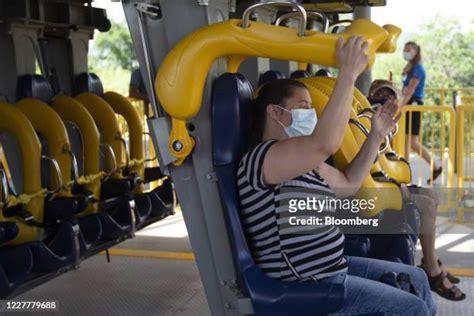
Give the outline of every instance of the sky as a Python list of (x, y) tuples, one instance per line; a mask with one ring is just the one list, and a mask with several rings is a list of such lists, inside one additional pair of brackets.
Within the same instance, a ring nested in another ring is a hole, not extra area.
[[(393, 24), (409, 32), (416, 31), (417, 26), (430, 19), (438, 14), (448, 17), (454, 17), (463, 22), (464, 28), (474, 28), (473, 19), (474, 21), (474, 0), (468, 0), (387, 0), (387, 7), (374, 7), (372, 10), (372, 18), (378, 25)], [(99, 7), (106, 8), (109, 17), (116, 22), (124, 22), (125, 19), (121, 4), (116, 0), (95, 0), (93, 5)], [(188, 0), (191, 1), (198, 1), (196, 0)]]

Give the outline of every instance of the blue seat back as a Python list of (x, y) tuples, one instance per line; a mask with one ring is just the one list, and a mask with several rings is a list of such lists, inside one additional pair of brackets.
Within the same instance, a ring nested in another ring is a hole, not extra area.
[[(17, 81), (16, 92), (17, 101), (18, 101), (24, 98), (35, 98), (47, 104), (52, 104), (54, 93), (50, 83), (42, 75), (35, 75), (27, 74), (19, 77)], [(47, 188), (51, 187), (50, 170), (51, 166), (49, 162), (42, 160), (41, 163), (41, 176), (42, 186)], [(46, 156), (50, 156), (50, 152), (48, 147), (48, 143), (44, 135), (36, 131), (41, 144), (41, 153)]]
[(93, 93), (101, 97), (104, 93), (103, 87), (100, 78), (96, 74), (92, 73), (82, 73), (75, 77), (74, 88), (74, 94), (77, 95), (84, 92), (88, 92)]
[(252, 95), (252, 87), (248, 80), (241, 75), (226, 73), (215, 80), (213, 85), (212, 108), (212, 125), (213, 159), (214, 166), (219, 180), (221, 200), (224, 204), (227, 223), (230, 231), (235, 263), (242, 273), (249, 266), (254, 264), (240, 221), (236, 174), (240, 159), (248, 148), (247, 139), (249, 127), (248, 121)]
[(318, 70), (315, 74), (316, 77), (320, 76), (323, 77), (333, 77), (333, 76), (329, 70), (327, 69), (322, 68)]
[(19, 77), (17, 81), (16, 92), (16, 96), (17, 100), (30, 97), (38, 99), (48, 104), (51, 104), (54, 94), (53, 90), (50, 84), (43, 76), (39, 75), (31, 75), (27, 74)]
[(311, 75), (308, 71), (304, 70), (297, 70), (293, 72), (290, 77), (292, 79), (303, 78), (307, 78), (311, 77)]
[(282, 72), (273, 70), (270, 70), (260, 75), (258, 82), (258, 87), (259, 87), (268, 82), (274, 80), (281, 79), (285, 79), (286, 77)]

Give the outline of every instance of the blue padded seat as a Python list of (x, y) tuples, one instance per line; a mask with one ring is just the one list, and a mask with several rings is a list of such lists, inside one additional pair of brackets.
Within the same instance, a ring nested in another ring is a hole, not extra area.
[(20, 100), (24, 98), (35, 98), (40, 100), (50, 105), (54, 97), (54, 93), (50, 84), (43, 76), (39, 75), (31, 75), (27, 74), (19, 77), (17, 81), (16, 94), (17, 100)]
[(308, 71), (304, 70), (297, 70), (293, 72), (290, 77), (292, 79), (303, 78), (307, 78), (311, 77), (311, 75)]
[(74, 90), (75, 95), (86, 92), (90, 92), (100, 96), (104, 94), (103, 86), (100, 79), (96, 74), (92, 73), (82, 73), (75, 77)]
[(327, 69), (322, 68), (318, 70), (315, 74), (316, 77), (320, 76), (321, 77), (333, 77), (333, 76), (329, 70)]
[(274, 80), (281, 79), (285, 79), (286, 77), (282, 72), (273, 70), (269, 70), (259, 76), (258, 83), (258, 87), (259, 87), (268, 82)]
[(299, 315), (319, 315), (337, 311), (342, 306), (346, 294), (344, 284), (310, 283), (283, 282), (266, 276), (255, 263), (249, 250), (242, 226), (240, 221), (236, 174), (240, 158), (248, 150), (247, 139), (252, 92), (251, 84), (241, 75), (226, 73), (215, 80), (213, 85), (212, 106), (212, 122), (213, 164), (218, 180), (219, 193), (225, 215), (227, 226), (230, 236), (233, 255), (238, 277), (244, 294), (251, 298), (255, 315), (294, 315), (296, 307)]

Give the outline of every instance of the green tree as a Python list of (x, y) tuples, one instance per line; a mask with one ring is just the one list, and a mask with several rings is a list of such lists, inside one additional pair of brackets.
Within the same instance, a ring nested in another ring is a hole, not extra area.
[(94, 67), (119, 67), (122, 69), (130, 71), (137, 67), (136, 57), (132, 41), (129, 30), (125, 22), (120, 24), (113, 22), (110, 31), (103, 33), (97, 33), (92, 46), (91, 53), (92, 57), (91, 62)]
[(406, 62), (401, 58), (401, 53), (404, 43), (409, 40), (418, 42), (422, 49), (423, 63), (427, 72), (427, 76), (426, 87), (439, 88), (462, 87), (474, 86), (474, 30), (474, 21), (470, 21), (472, 26), (471, 31), (464, 31), (462, 26), (459, 20), (452, 18), (447, 18), (437, 15), (419, 27), (417, 31), (403, 35), (398, 44), (398, 49), (395, 54), (378, 56), (373, 71), (373, 78), (387, 78), (390, 70), (394, 75), (394, 81), (400, 88), (401, 82), (401, 72)]
[(104, 33), (96, 32), (95, 37), (91, 44), (89, 59), (89, 70), (97, 74), (101, 79), (105, 89), (110, 91), (114, 91), (128, 96), (128, 91), (131, 73), (132, 70), (138, 67), (138, 65), (130, 34), (125, 21), (118, 23), (113, 22), (110, 30)]
[[(474, 86), (474, 27), (468, 32), (463, 28), (459, 20), (440, 16), (436, 16), (421, 25), (414, 33), (402, 33), (397, 52), (389, 55), (378, 55), (373, 70), (373, 79), (387, 78), (390, 70), (393, 74), (393, 80), (400, 89), (402, 78), (401, 73), (406, 62), (402, 59), (403, 46), (406, 41), (414, 41), (421, 45), (423, 61), (427, 74), (426, 87), (433, 88), (457, 88)], [(431, 146), (431, 128), (435, 128), (434, 147), (440, 148), (440, 128), (445, 128), (446, 137), (445, 144), (447, 144), (449, 131), (446, 126), (441, 127), (440, 115), (436, 113), (433, 117), (426, 113), (423, 117), (423, 143), (429, 147)], [(429, 105), (440, 104), (440, 95), (427, 92), (425, 103)], [(444, 101), (447, 105), (451, 104), (452, 98), (449, 93)], [(474, 20), (470, 24), (474, 26)]]

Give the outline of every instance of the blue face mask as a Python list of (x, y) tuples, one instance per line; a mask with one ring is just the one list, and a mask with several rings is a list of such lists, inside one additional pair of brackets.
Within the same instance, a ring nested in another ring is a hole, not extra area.
[(284, 130), (289, 137), (306, 136), (311, 135), (316, 125), (317, 121), (317, 117), (316, 113), (314, 109), (295, 109), (289, 110), (279, 106), (277, 106), (284, 110), (291, 113), (292, 118), (292, 122), (290, 126), (285, 126), (282, 122), (278, 121), (284, 128)]

